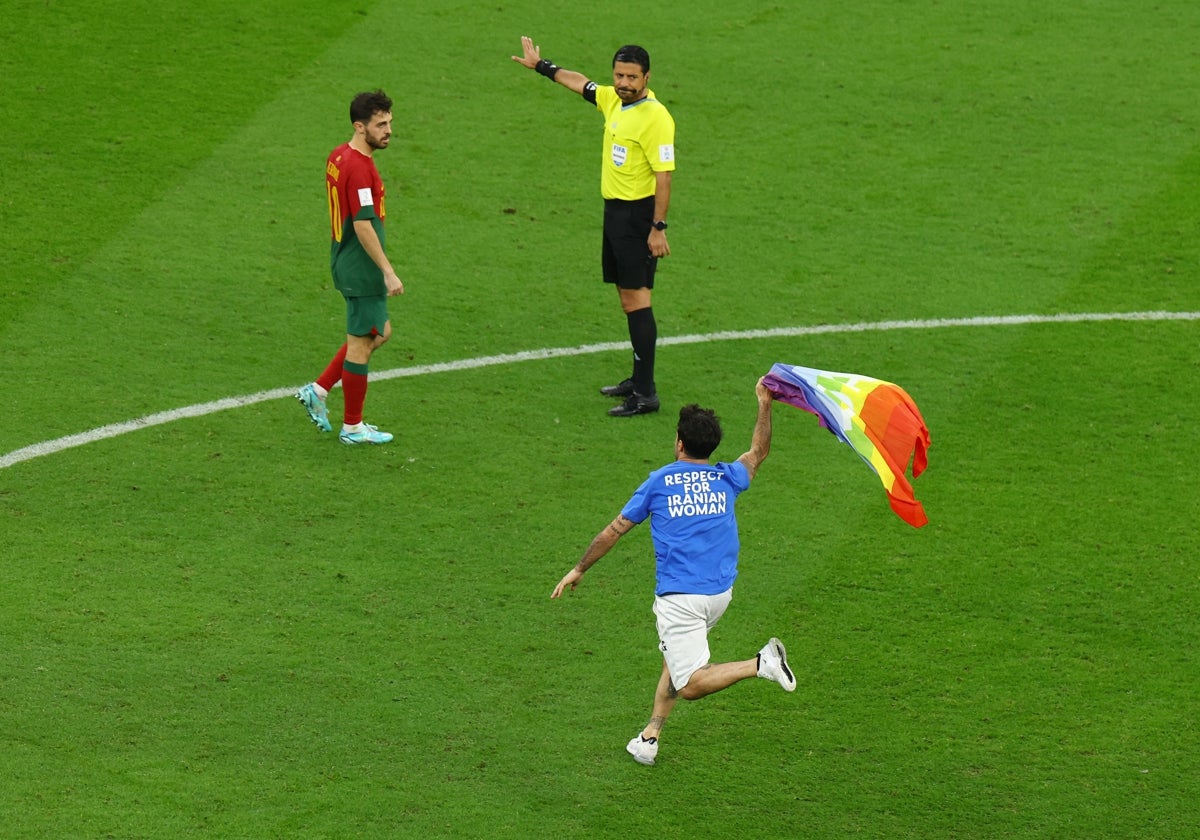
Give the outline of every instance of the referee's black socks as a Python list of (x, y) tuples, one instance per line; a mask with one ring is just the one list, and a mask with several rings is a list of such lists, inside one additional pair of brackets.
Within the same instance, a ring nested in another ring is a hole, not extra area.
[(657, 337), (657, 326), (651, 306), (627, 313), (628, 328), (634, 356), (633, 373), (632, 378), (635, 391), (642, 396), (650, 396), (656, 393), (654, 374), (655, 353)]

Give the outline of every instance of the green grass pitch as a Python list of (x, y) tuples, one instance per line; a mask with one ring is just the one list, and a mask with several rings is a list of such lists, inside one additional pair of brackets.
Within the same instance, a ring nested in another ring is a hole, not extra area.
[[(2, 835), (14, 838), (356, 837), (1181, 838), (1199, 833), (1197, 443), (1200, 414), (1200, 323), (1147, 319), (918, 327), (663, 344), (658, 356), (661, 414), (614, 422), (594, 389), (627, 372), (623, 349), (376, 380), (366, 415), (398, 440), (363, 452), (317, 432), (285, 396), (151, 427), (0, 467), (0, 727)], [(396, 100), (393, 145), (376, 159), (389, 189), (389, 250), (409, 291), (391, 307), (396, 336), (372, 361), (376, 373), (527, 351), (624, 341), (616, 298), (599, 280), (598, 113), (508, 59), (528, 33), (555, 62), (604, 81), (616, 46), (642, 42), (653, 56), (651, 86), (676, 117), (679, 169), (655, 308), (663, 338), (775, 328), (1029, 315), (1200, 311), (1200, 7), (1193, 2), (1031, 2), (685, 3), (639, 12), (561, 2), (190, 2), (68, 4), (51, 0), (7, 10), (0, 24), (0, 202), (5, 260), (0, 309), (5, 407), (0, 454), (169, 410), (298, 386), (318, 373), (339, 340), (343, 307), (328, 278), (322, 167), (327, 151), (350, 136), (345, 109), (353, 92), (382, 85)], [(914, 483), (931, 523), (914, 531), (890, 513), (877, 479), (806, 414), (777, 406), (774, 450), (740, 507), (744, 555), (734, 603), (711, 639), (717, 660), (748, 657), (772, 634), (785, 640), (801, 683), (793, 696), (759, 680), (675, 710), (655, 768), (634, 765), (622, 747), (645, 721), (657, 672), (649, 532), (632, 533), (561, 603), (549, 591), (649, 470), (670, 458), (675, 410), (691, 400), (715, 407), (728, 429), (718, 457), (735, 459), (749, 442), (754, 380), (777, 361), (874, 375), (905, 386), (933, 431), (929, 471)]]

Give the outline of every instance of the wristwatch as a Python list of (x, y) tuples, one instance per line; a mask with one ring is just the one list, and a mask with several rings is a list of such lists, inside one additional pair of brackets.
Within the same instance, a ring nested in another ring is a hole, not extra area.
[(655, 230), (662, 231), (666, 230), (668, 226), (667, 222), (664, 220), (654, 221), (652, 226)]

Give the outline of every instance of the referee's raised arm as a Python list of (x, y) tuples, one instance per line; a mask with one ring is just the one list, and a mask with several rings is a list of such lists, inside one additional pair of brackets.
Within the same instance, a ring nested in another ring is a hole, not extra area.
[(519, 56), (512, 56), (512, 60), (521, 64), (527, 68), (535, 71), (579, 94), (583, 94), (585, 87), (592, 81), (579, 72), (569, 70), (559, 67), (551, 62), (540, 57), (540, 47), (534, 44), (533, 40), (527, 36), (522, 36), (521, 40), (523, 55)]

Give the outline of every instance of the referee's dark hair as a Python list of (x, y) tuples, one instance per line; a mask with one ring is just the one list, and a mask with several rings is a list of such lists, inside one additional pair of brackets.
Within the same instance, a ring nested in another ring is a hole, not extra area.
[(677, 436), (687, 454), (693, 458), (707, 459), (720, 443), (723, 435), (719, 419), (713, 410), (700, 407), (696, 404), (689, 404), (680, 409), (677, 427)]
[(626, 45), (619, 48), (614, 55), (613, 62), (614, 67), (617, 62), (635, 63), (640, 65), (644, 74), (650, 72), (650, 58), (647, 51), (640, 46), (634, 45)]

